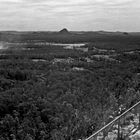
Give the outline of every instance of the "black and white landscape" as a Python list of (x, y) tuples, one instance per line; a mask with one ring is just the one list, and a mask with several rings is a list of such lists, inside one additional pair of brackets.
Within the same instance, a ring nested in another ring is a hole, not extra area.
[(139, 0), (71, 0), (0, 0), (0, 140), (140, 140), (140, 26), (140, 4)]

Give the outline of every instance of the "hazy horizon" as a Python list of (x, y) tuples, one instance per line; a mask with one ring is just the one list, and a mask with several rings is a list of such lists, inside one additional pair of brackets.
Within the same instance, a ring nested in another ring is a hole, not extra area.
[(64, 28), (66, 28), (70, 31), (109, 31), (114, 32), (118, 31), (123, 32), (140, 32), (140, 26), (139, 28), (140, 20), (140, 0), (0, 0), (0, 31), (59, 31)]
[[(110, 33), (108, 32), (113, 33), (118, 33), (116, 32), (120, 33), (118, 32), (123, 33), (140, 33), (140, 31), (117, 31), (113, 30), (115, 31), (100, 30), (94, 30), (96, 31), (92, 30), (67, 30), (70, 32), (104, 32), (108, 33), (106, 32)], [(4, 29), (6, 30), (2, 29), (4, 30), (0, 30), (0, 32), (59, 32), (63, 29), (57, 30), (8, 30)]]

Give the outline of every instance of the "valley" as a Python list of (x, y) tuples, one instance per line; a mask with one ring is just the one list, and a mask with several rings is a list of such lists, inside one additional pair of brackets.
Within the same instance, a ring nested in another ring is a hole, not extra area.
[[(0, 139), (5, 140), (10, 139), (29, 140), (84, 140), (92, 134), (114, 119), (119, 115), (131, 107), (140, 100), (140, 35), (130, 33), (126, 34), (119, 32), (120, 33), (106, 32), (68, 32), (65, 31), (61, 32), (0, 32), (0, 113)], [(118, 129), (129, 132), (129, 128), (135, 123), (134, 127), (138, 130), (134, 133), (126, 137), (131, 139), (137, 133), (139, 133), (139, 118), (138, 107), (137, 111), (133, 110), (126, 117), (126, 121), (121, 120), (121, 125), (115, 124), (106, 136), (111, 137), (117, 135)], [(101, 132), (100, 137), (104, 134)]]

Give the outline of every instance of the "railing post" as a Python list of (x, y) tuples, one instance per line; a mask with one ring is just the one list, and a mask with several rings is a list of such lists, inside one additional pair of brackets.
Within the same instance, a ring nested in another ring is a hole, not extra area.
[(138, 107), (137, 111), (138, 109), (139, 121), (138, 128), (140, 131), (140, 105), (138, 105), (137, 109)]
[(117, 140), (120, 140), (120, 118), (118, 121), (118, 129)]

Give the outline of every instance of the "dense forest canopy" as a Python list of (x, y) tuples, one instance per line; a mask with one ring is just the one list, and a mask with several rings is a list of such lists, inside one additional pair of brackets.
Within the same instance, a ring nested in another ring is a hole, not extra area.
[[(13, 43), (17, 42), (20, 44), (10, 44), (12, 49), (0, 50), (1, 55), (0, 56), (0, 140), (73, 140), (82, 139), (87, 137), (117, 116), (120, 107), (126, 109), (130, 107), (140, 99), (140, 57), (139, 52), (140, 46), (140, 36), (125, 34), (109, 34), (105, 35), (100, 33), (85, 33), (82, 35), (72, 34), (64, 35), (57, 33), (40, 33), (36, 32), (28, 33), (8, 33), (2, 32), (0, 38), (2, 43), (6, 42)], [(79, 50), (69, 50), (65, 49), (61, 46), (41, 45), (34, 44), (37, 38), (37, 42), (85, 42), (91, 42), (85, 45), (90, 50), (87, 52), (83, 52)], [(97, 56), (109, 55), (113, 59), (97, 58)], [(107, 51), (98, 52), (93, 50), (93, 46), (99, 49), (107, 49)], [(114, 52), (108, 51), (114, 48)], [(21, 42), (25, 42), (27, 44), (22, 44)], [(86, 61), (90, 58), (90, 62)], [(110, 115), (114, 118), (109, 118)]]

